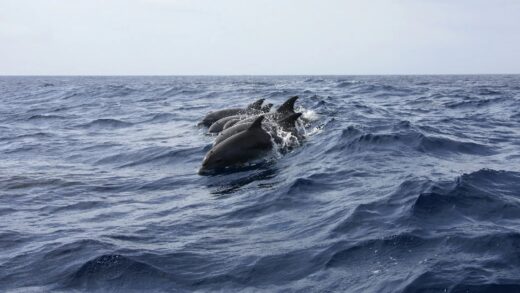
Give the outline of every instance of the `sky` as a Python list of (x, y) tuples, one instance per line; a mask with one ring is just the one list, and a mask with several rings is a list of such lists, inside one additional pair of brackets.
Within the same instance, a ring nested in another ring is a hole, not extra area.
[(428, 74), (449, 74), (520, 73), (520, 0), (272, 0), (0, 0), (0, 75), (297, 75)]

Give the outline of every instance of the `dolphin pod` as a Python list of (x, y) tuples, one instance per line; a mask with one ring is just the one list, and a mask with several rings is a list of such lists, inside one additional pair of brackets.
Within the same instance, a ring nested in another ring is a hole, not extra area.
[(210, 150), (205, 157), (202, 164), (201, 173), (202, 173), (206, 170), (216, 170), (220, 168), (231, 166), (238, 164), (242, 164), (257, 158), (269, 151), (273, 148), (271, 137), (261, 126), (264, 116), (260, 116), (246, 129), (228, 138), (217, 145)]
[[(233, 126), (223, 130), (215, 139), (214, 145), (216, 145), (235, 134), (245, 130), (250, 126), (252, 122), (243, 122), (245, 123), (240, 123), (233, 125)], [(281, 128), (283, 130), (292, 134), (296, 136), (295, 122), (303, 113), (295, 113), (283, 118), (276, 121)], [(265, 117), (263, 114), (261, 117)]]
[(260, 99), (250, 104), (245, 108), (233, 108), (225, 109), (213, 112), (211, 112), (205, 116), (203, 120), (198, 124), (209, 127), (215, 122), (223, 118), (234, 115), (249, 114), (257, 114), (261, 113), (263, 103), (265, 99)]
[(297, 121), (302, 114), (294, 112), (294, 105), (299, 96), (293, 96), (287, 100), (274, 111), (271, 111), (273, 104), (269, 103), (261, 107), (265, 99), (260, 99), (243, 108), (224, 109), (208, 113), (199, 124), (208, 127), (208, 134), (218, 134), (213, 145), (204, 158), (198, 174), (206, 174), (229, 168), (242, 166), (266, 155), (273, 149), (275, 144), (281, 144), (283, 138), (279, 137), (280, 131), (289, 133), (300, 141), (304, 136), (299, 134), (296, 125)]

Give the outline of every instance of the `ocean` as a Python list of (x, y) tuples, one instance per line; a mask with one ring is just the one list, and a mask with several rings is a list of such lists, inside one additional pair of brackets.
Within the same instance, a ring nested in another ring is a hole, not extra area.
[[(39, 292), (143, 292), (250, 292), (520, 292), (520, 75), (454, 75), (446, 76), (277, 76), (125, 77), (0, 77), (0, 291)], [(311, 120), (306, 130), (306, 139), (297, 147), (258, 167), (206, 176), (196, 173), (214, 138), (196, 125), (209, 111), (246, 105), (259, 97), (278, 105), (294, 94), (300, 96), (295, 107)]]

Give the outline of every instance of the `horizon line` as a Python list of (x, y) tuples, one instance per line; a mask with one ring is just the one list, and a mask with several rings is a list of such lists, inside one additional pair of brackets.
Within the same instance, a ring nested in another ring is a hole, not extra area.
[(0, 74), (0, 77), (256, 77), (267, 77), (271, 76), (273, 77), (280, 76), (278, 77), (293, 76), (466, 76), (489, 75), (520, 75), (520, 73), (384, 73), (380, 74)]

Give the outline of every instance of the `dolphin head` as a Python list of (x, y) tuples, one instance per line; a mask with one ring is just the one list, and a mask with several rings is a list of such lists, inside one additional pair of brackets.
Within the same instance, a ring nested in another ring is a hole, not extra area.
[(215, 152), (213, 149), (208, 152), (204, 158), (201, 168), (199, 170), (199, 174), (203, 175), (204, 174), (208, 174), (212, 172), (221, 168), (224, 168), (229, 160), (222, 152)]
[(227, 168), (233, 168), (238, 167), (246, 163), (249, 158), (247, 151), (242, 150), (242, 147), (240, 143), (225, 143), (228, 141), (225, 141), (220, 144), (212, 148), (206, 155), (199, 170), (199, 174), (203, 175), (216, 173), (220, 171), (223, 171)]

